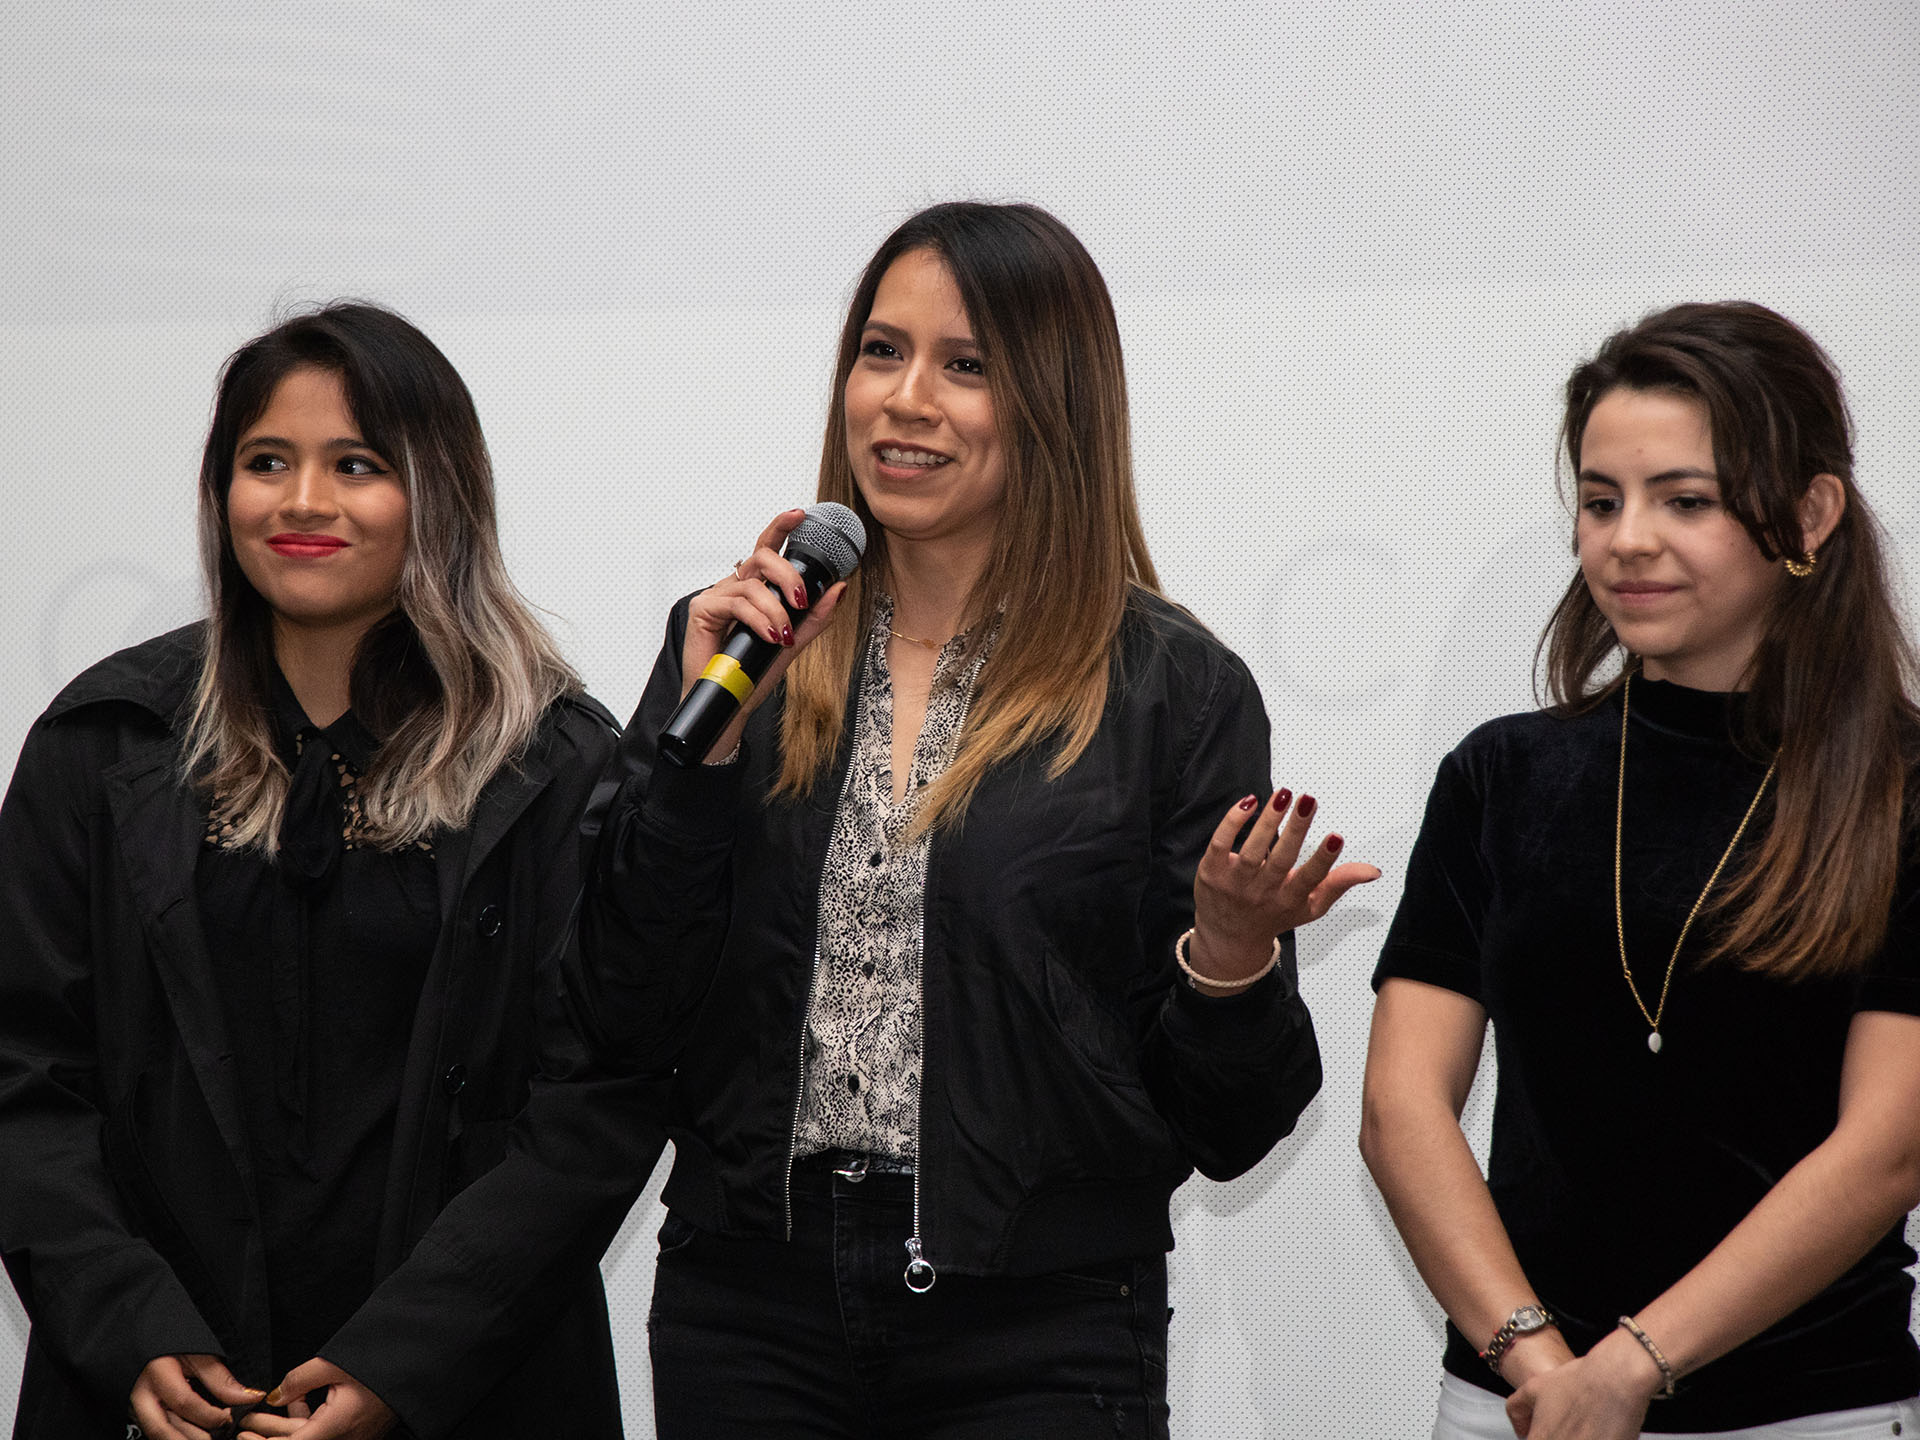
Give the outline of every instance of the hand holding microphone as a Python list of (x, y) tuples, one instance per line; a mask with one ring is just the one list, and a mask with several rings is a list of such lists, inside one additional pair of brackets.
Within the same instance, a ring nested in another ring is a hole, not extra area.
[(737, 564), (733, 575), (694, 597), (682, 654), (683, 697), (660, 736), (660, 753), (665, 760), (683, 766), (698, 764), (716, 750), (723, 754), (733, 749), (758, 694), (776, 683), (794, 654), (824, 628), (865, 548), (865, 530), (859, 518), (848, 508), (830, 501), (783, 512), (762, 532), (751, 555)]

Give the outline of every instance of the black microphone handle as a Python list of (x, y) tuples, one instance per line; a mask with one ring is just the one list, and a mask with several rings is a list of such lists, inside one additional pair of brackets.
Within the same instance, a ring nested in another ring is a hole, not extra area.
[[(768, 640), (753, 629), (738, 625), (675, 709), (658, 741), (661, 757), (674, 764), (686, 768), (702, 762), (784, 647)], [(790, 544), (785, 557), (799, 574), (811, 606), (840, 578), (822, 558)], [(795, 626), (806, 616), (779, 587), (768, 582)]]

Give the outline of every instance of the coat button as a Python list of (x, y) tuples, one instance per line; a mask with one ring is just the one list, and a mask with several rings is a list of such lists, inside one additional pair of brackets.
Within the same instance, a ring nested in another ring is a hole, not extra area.
[(498, 935), (503, 926), (503, 913), (499, 905), (489, 904), (480, 909), (477, 919), (477, 927), (480, 935), (486, 938), (492, 938)]
[(443, 1090), (448, 1097), (455, 1097), (463, 1091), (467, 1083), (467, 1070), (463, 1064), (455, 1063), (444, 1072), (442, 1079)]

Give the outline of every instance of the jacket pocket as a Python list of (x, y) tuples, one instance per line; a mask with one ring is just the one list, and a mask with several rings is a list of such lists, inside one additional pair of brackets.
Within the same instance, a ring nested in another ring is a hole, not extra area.
[[(108, 1112), (102, 1132), (102, 1157), (133, 1223), (134, 1232), (149, 1241), (167, 1263), (208, 1325), (231, 1344), (237, 1339), (238, 1329), (231, 1307), (169, 1201), (147, 1157), (143, 1138), (149, 1090), (147, 1076), (137, 1076), (125, 1101)], [(241, 1182), (236, 1174), (230, 1181), (236, 1188)]]
[(1043, 953), (1043, 975), (1046, 1001), (1052, 1020), (1073, 1053), (1107, 1084), (1133, 1089), (1144, 1088), (1138, 1067), (1137, 1046), (1123, 1006), (1117, 999), (1098, 990), (1049, 944)]

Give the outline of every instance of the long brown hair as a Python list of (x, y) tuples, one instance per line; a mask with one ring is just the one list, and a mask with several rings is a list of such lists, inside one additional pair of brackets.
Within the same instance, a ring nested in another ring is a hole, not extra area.
[[(1704, 959), (1733, 958), (1744, 967), (1790, 980), (1858, 971), (1884, 938), (1897, 877), (1916, 727), (1910, 687), (1915, 659), (1896, 617), (1878, 524), (1854, 485), (1851, 424), (1836, 368), (1810, 336), (1782, 316), (1754, 303), (1676, 305), (1614, 335), (1568, 381), (1561, 443), (1577, 477), (1584, 429), (1597, 402), (1614, 389), (1673, 392), (1698, 399), (1708, 415), (1722, 502), (1768, 560), (1801, 556), (1800, 506), (1815, 475), (1834, 475), (1844, 488), (1844, 510), (1811, 575), (1780, 584), (1750, 669), (1744, 741), (1759, 754), (1778, 752), (1775, 797), (1765, 835), (1711, 907), (1719, 923)], [(1564, 712), (1586, 709), (1611, 695), (1623, 680), (1608, 662), (1631, 664), (1580, 574), (1574, 575), (1543, 636), (1550, 697)]]
[(1106, 700), (1111, 659), (1131, 587), (1159, 588), (1135, 502), (1124, 369), (1117, 323), (1105, 283), (1088, 252), (1059, 220), (1034, 206), (955, 202), (920, 211), (893, 232), (868, 262), (851, 300), (840, 340), (823, 443), (817, 497), (854, 507), (868, 527), (868, 550), (842, 607), (856, 621), (833, 624), (797, 659), (787, 674), (779, 793), (808, 793), (840, 745), (848, 682), (875, 613), (875, 585), (887, 577), (887, 538), (858, 492), (847, 451), (845, 389), (882, 276), (901, 255), (927, 249), (940, 257), (955, 281), (982, 355), (1005, 462), (1004, 497), (993, 552), (968, 601), (972, 645), (981, 644), (993, 616), (1003, 617), (952, 764), (923, 800), (915, 822), (923, 828), (956, 817), (990, 766), (1029, 745), (1057, 739), (1048, 774), (1058, 776), (1082, 754), (1097, 727)]
[(521, 753), (551, 701), (580, 688), (579, 680), (513, 586), (498, 546), (491, 463), (469, 391), (445, 356), (410, 322), (376, 305), (337, 303), (288, 320), (234, 352), (224, 367), (201, 466), (198, 533), (210, 613), (203, 659), (184, 747), (185, 772), (211, 795), (240, 842), (274, 854), (290, 777), (273, 744), (268, 697), (274, 662), (270, 607), (240, 569), (231, 538), (226, 505), (237, 441), (265, 410), (282, 378), (309, 367), (340, 375), (363, 439), (397, 468), (409, 505), (407, 549), (393, 612), (370, 630), (359, 645), (350, 682), (353, 711), (382, 742), (360, 788), (369, 835), (381, 847), (399, 848), (437, 829), (464, 827), (487, 780)]

